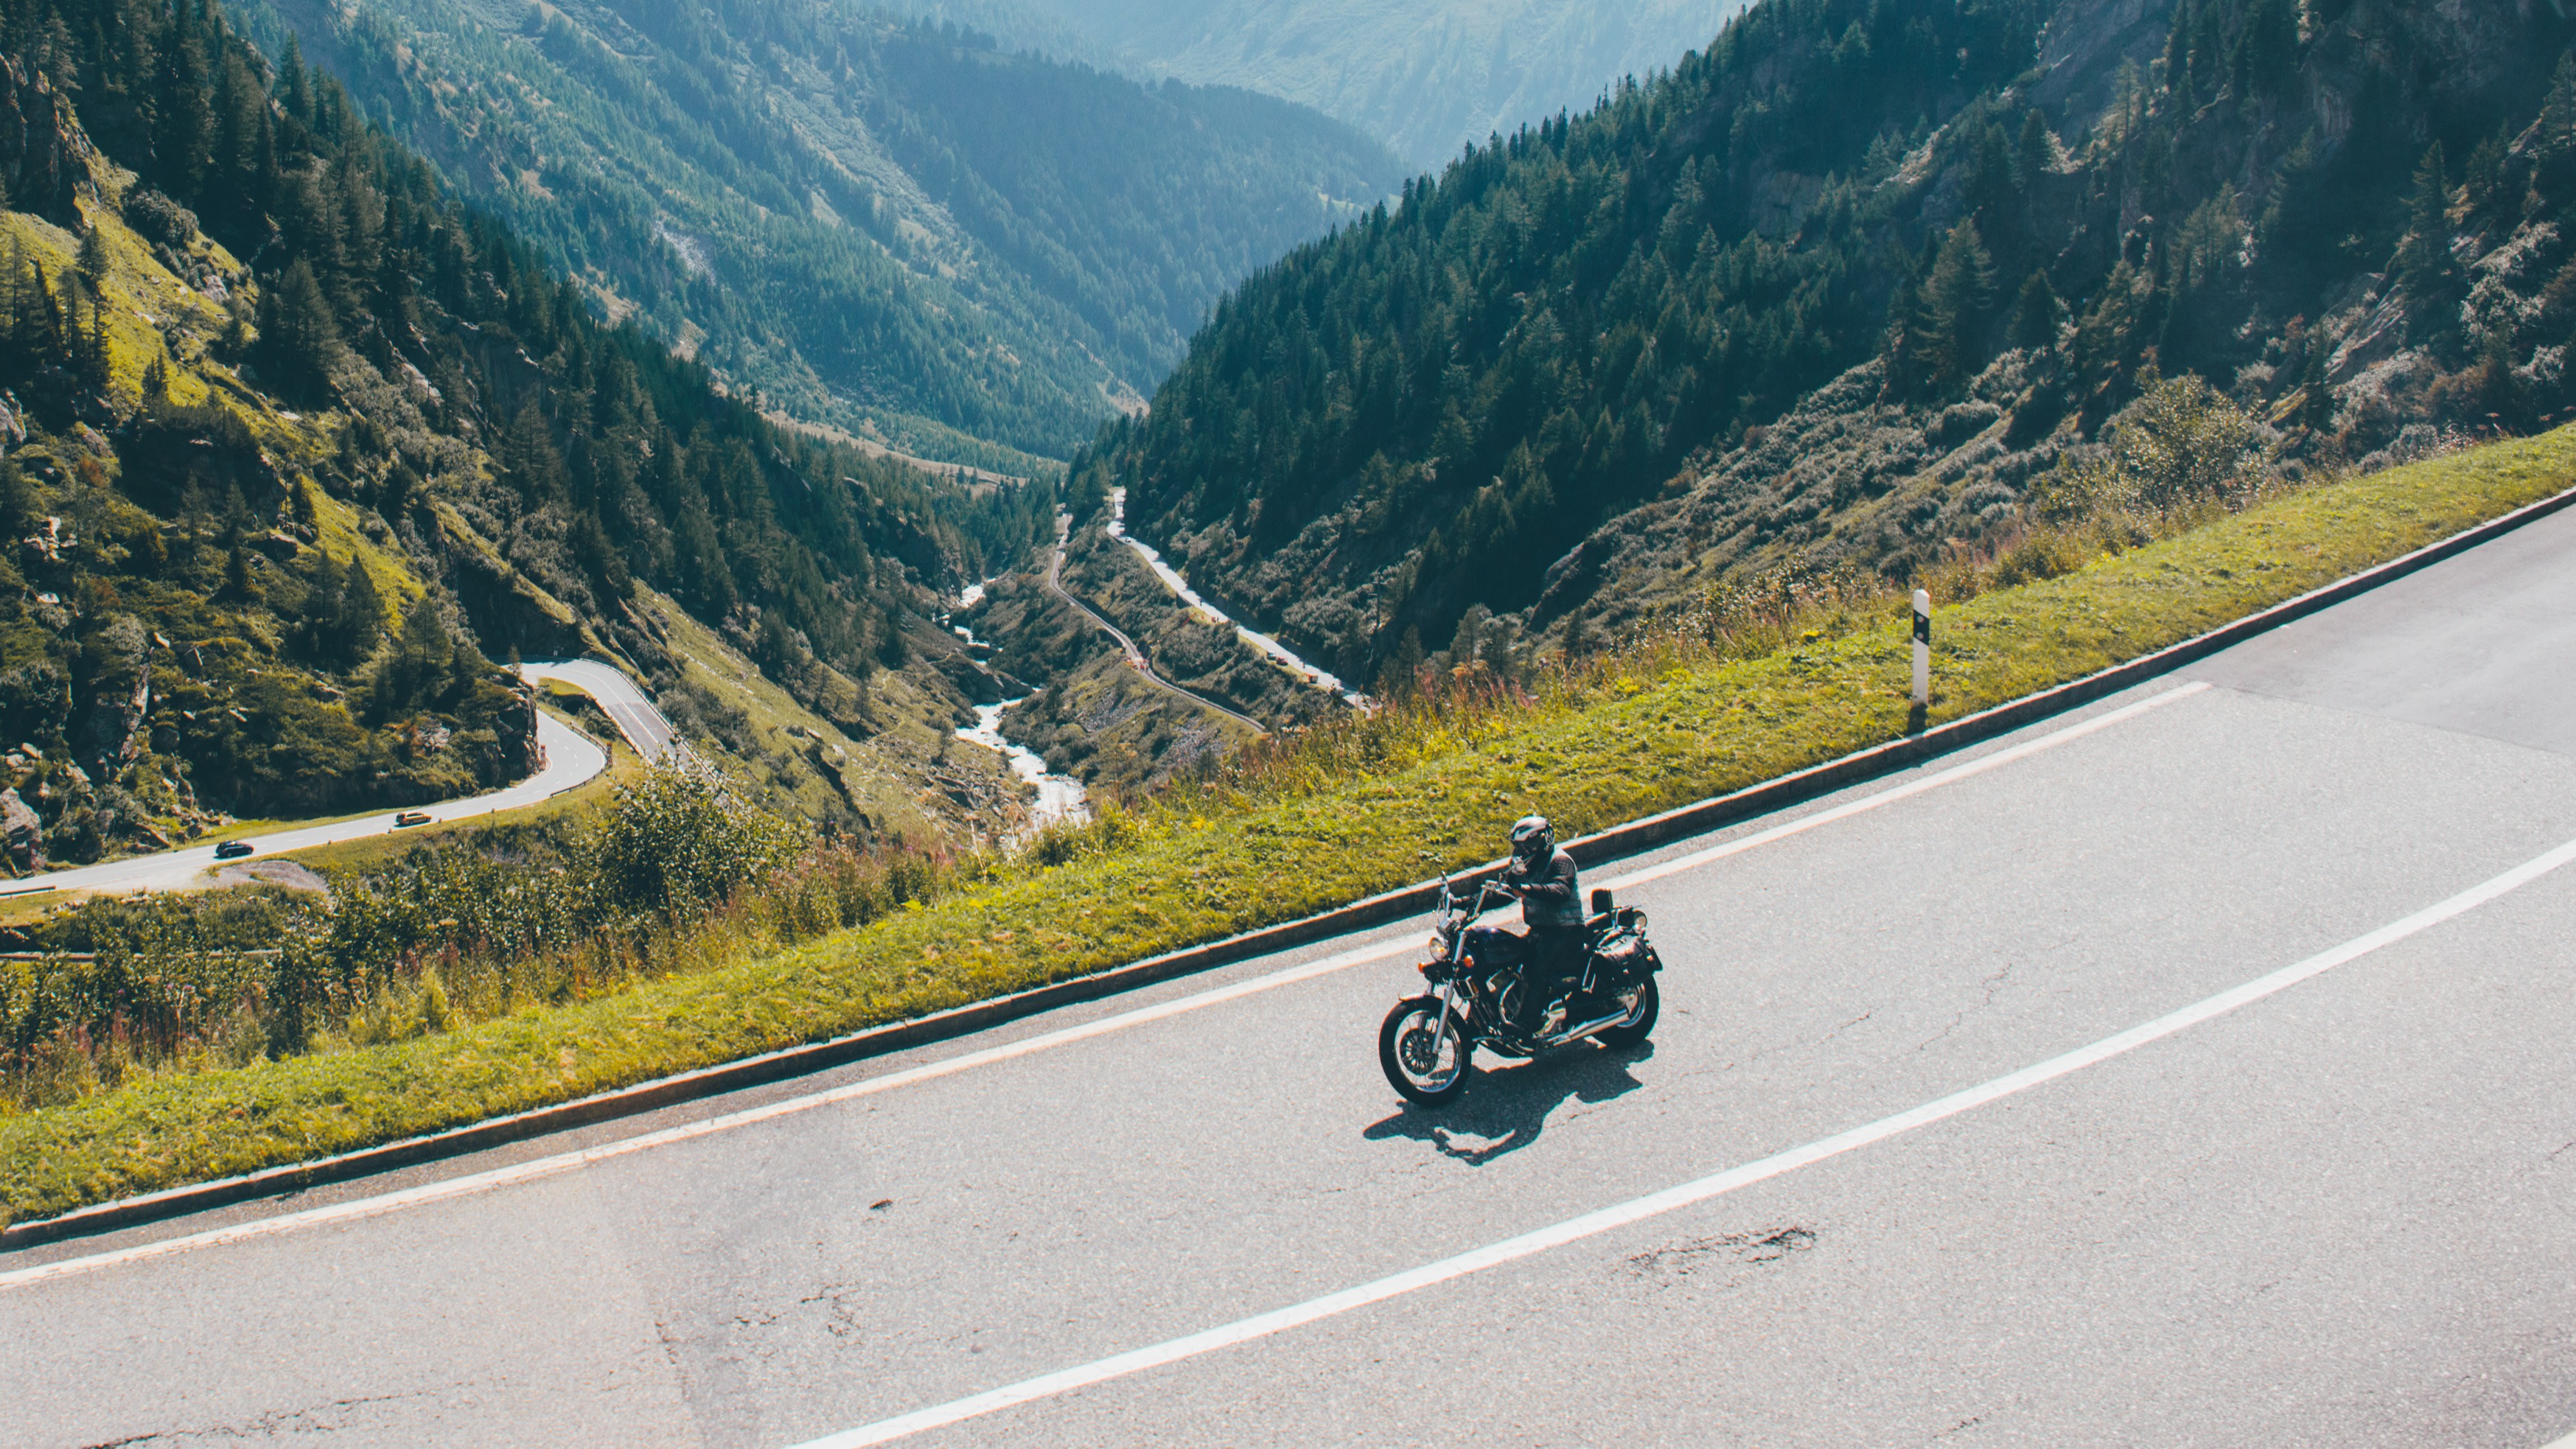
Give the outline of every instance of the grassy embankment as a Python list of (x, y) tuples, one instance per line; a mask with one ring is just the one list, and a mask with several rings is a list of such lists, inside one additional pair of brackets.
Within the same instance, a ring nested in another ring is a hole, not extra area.
[[(1899, 735), (1907, 726), (1907, 639), (1897, 618), (1877, 613), (1753, 659), (1630, 650), (1616, 672), (1511, 709), (1465, 715), (1469, 728), (1324, 732), (1303, 756), (1310, 788), (1275, 770), (1270, 793), (1189, 792), (1165, 808), (1094, 825), (1060, 864), (1005, 872), (991, 884), (781, 953), (384, 1046), (159, 1079), (0, 1121), (0, 1211), (15, 1219), (416, 1134), (987, 997), (1296, 916), (1489, 856), (1506, 820), (1537, 807), (1570, 835), (1782, 774)], [(1933, 722), (1955, 718), (2162, 647), (2558, 491), (2576, 476), (2576, 432), (2560, 431), (2313, 489), (2039, 582), (1987, 593), (1944, 611)]]

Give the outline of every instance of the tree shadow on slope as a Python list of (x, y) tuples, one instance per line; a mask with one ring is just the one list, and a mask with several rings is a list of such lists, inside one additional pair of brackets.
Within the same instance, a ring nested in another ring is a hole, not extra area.
[(1434, 1109), (1412, 1104), (1363, 1130), (1370, 1142), (1404, 1138), (1428, 1143), (1446, 1156), (1477, 1167), (1525, 1147), (1539, 1137), (1550, 1114), (1569, 1100), (1590, 1106), (1612, 1101), (1643, 1085), (1628, 1071), (1632, 1064), (1652, 1058), (1653, 1046), (1649, 1043), (1629, 1051), (1616, 1051), (1588, 1045), (1565, 1050), (1499, 1071), (1480, 1071), (1477, 1081), (1457, 1100)]

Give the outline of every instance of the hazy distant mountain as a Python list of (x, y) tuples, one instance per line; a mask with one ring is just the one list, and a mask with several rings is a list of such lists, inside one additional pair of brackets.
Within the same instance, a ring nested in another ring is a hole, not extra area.
[(251, 29), (280, 50), (291, 26), (307, 55), (345, 78), (360, 106), (543, 248), (615, 317), (633, 313), (656, 335), (790, 412), (921, 451), (1012, 466), (1009, 457), (979, 456), (975, 438), (1060, 457), (1116, 405), (1155, 385), (1223, 288), (1395, 188), (1397, 160), (1350, 126), (1263, 94), (1166, 84), (999, 50), (983, 37), (821, 0), (696, 5), (498, 0), (246, 0)]
[(1437, 167), (1466, 144), (1564, 110), (1583, 112), (1621, 77), (1669, 69), (1688, 51), (1705, 47), (1743, 0), (891, 0), (894, 9), (952, 19), (1000, 34), (1009, 43), (1082, 58), (1096, 45), (1141, 74), (1249, 88), (1301, 102), (1371, 132), (1416, 166)]

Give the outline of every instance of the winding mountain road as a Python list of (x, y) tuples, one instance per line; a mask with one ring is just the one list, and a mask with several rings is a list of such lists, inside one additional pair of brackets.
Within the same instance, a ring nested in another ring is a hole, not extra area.
[(1365, 696), (1347, 687), (1338, 677), (1309, 663), (1272, 636), (1251, 628), (1197, 592), (1179, 572), (1171, 566), (1153, 546), (1126, 533), (1123, 522), (1126, 488), (1111, 489), (1111, 515), (1105, 528), (1110, 537), (1134, 552), (1163, 585), (1186, 605), (1233, 629), (1238, 638), (1303, 684), (1333, 694), (1355, 709), (1368, 710), (1373, 703)]
[(1060, 576), (1069, 535), (1069, 516), (1060, 514), (1058, 534), (1046, 580), (1047, 589), (1107, 634), (1122, 648), (1131, 667), (1141, 673), (1147, 680), (1170, 693), (1244, 724), (1257, 734), (1265, 735), (1270, 732), (1259, 722), (1216, 701), (1177, 685), (1157, 673), (1147, 655), (1130, 637), (1060, 585)]
[[(608, 768), (608, 754), (595, 741), (540, 711), (536, 720), (543, 765), (526, 780), (477, 796), (407, 808), (428, 817), (427, 823), (446, 823), (531, 806), (584, 784)], [(154, 892), (204, 886), (204, 873), (218, 865), (213, 842), (160, 853), (54, 872), (0, 885), (0, 899), (43, 894)], [(559, 678), (597, 699), (641, 757), (654, 760), (677, 743), (677, 732), (638, 687), (608, 665), (586, 660), (522, 664), (521, 677), (530, 681)], [(238, 838), (252, 846), (256, 858), (398, 832), (397, 813), (391, 811)]]
[(1450, 1109), (1408, 1110), (1377, 1075), (1376, 1022), (1411, 983), (1420, 924), (1323, 943), (879, 1061), (438, 1166), (0, 1258), (0, 1442), (40, 1445), (274, 1442), (786, 1446), (1504, 1444), (2541, 1446), (2576, 1428), (2576, 990), (2576, 567), (2570, 511), (2075, 714), (1775, 816), (1586, 872), (1648, 910), (1669, 971), (1654, 1042), (1491, 1068)]
[[(545, 762), (535, 774), (513, 785), (478, 796), (408, 808), (429, 816), (429, 823), (444, 823), (533, 805), (585, 783), (607, 768), (607, 752), (583, 734), (539, 711), (538, 740)], [(177, 850), (56, 872), (0, 886), (0, 897), (50, 893), (96, 892), (111, 893), (181, 890), (203, 885), (202, 874), (218, 864), (214, 844), (197, 844)], [(258, 858), (397, 832), (396, 811), (242, 837)]]

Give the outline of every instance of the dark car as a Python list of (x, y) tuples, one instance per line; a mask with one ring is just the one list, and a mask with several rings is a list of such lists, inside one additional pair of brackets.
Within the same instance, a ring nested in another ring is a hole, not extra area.
[(430, 823), (432, 818), (428, 813), (421, 811), (412, 810), (399, 812), (394, 818), (395, 828), (405, 828)]
[(246, 841), (229, 841), (220, 844), (215, 848), (214, 857), (219, 860), (235, 859), (248, 856), (254, 853), (255, 847)]

